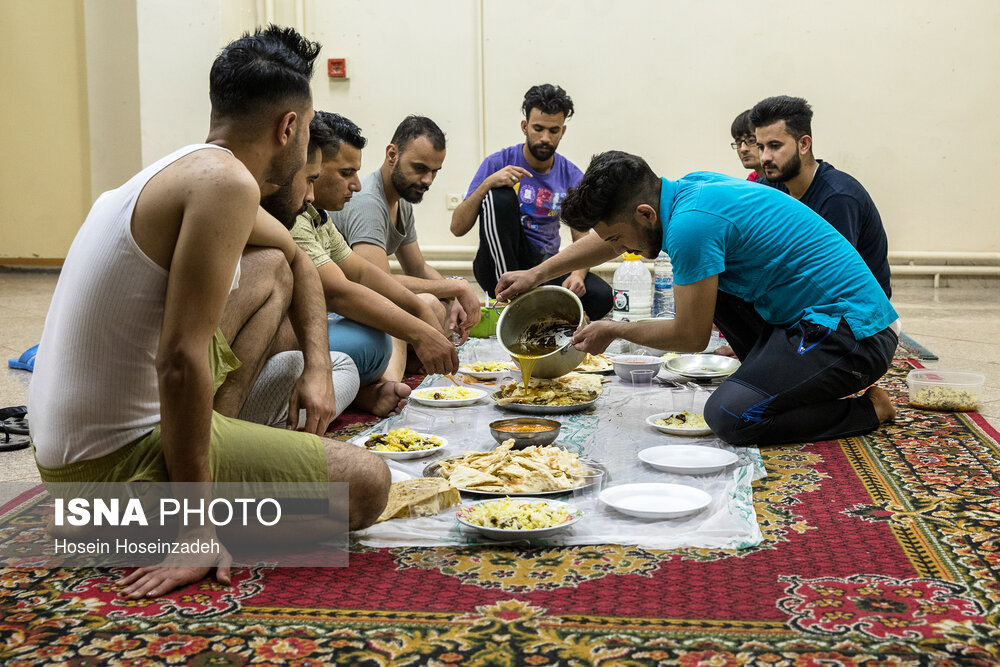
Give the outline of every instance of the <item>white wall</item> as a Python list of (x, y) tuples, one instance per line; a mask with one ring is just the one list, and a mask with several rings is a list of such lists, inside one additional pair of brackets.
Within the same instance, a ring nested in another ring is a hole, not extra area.
[[(524, 0), (470, 2), (380, 3), (346, 0), (337, 3), (307, 2), (310, 34), (324, 43), (323, 57), (349, 57), (351, 82), (332, 84), (320, 70), (314, 82), (317, 107), (340, 111), (361, 124), (373, 142), (365, 157), (365, 170), (376, 167), (394, 123), (406, 112), (425, 112), (447, 129), (449, 146), (445, 167), (417, 212), (422, 244), (469, 245), (476, 237), (452, 238), (447, 230), (446, 194), (463, 191), (484, 153), (521, 141), (519, 106), (525, 89), (545, 80), (565, 86), (578, 107), (561, 150), (583, 168), (593, 153), (616, 148), (641, 154), (664, 176), (675, 178), (691, 171), (706, 169), (743, 176), (744, 172), (729, 145), (728, 127), (736, 114), (770, 94), (805, 96), (814, 106), (815, 155), (856, 176), (869, 189), (883, 216), (892, 250), (1000, 250), (1000, 201), (990, 193), (1000, 176), (1000, 138), (994, 119), (1000, 103), (1000, 50), (995, 45), (1000, 26), (1000, 3), (983, 0), (944, 5), (926, 0), (840, 1), (836, 3), (748, 4), (740, 0), (694, 3), (677, 0), (582, 0), (541, 3)], [(483, 35), (480, 66), (480, 7)]]
[(138, 24), (135, 4), (130, 2), (109, 3), (104, 0), (84, 0), (84, 24), (86, 40), (87, 101), (89, 113), (91, 182), (91, 198), (95, 199), (103, 192), (117, 187), (142, 168), (140, 117), (138, 41)]
[(204, 141), (208, 133), (211, 107), (208, 96), (210, 67), (222, 44), (222, 0), (136, 0), (138, 31), (139, 82), (142, 158), (142, 164), (147, 165), (184, 145)]
[[(882, 212), (892, 251), (1000, 251), (1000, 201), (992, 190), (1000, 180), (1000, 136), (995, 119), (1000, 108), (1000, 3), (990, 0), (943, 3), (921, 0), (771, 2), (662, 0), (551, 0), (545, 3), (518, 0), (118, 0), (134, 9), (137, 67), (108, 55), (131, 50), (126, 33), (121, 44), (93, 44), (94, 39), (114, 39), (109, 32), (86, 31), (91, 120), (77, 144), (100, 142), (91, 155), (95, 192), (132, 165), (137, 150), (144, 165), (186, 143), (204, 140), (209, 123), (208, 70), (220, 47), (244, 30), (268, 20), (294, 25), (324, 45), (313, 83), (317, 108), (342, 112), (360, 124), (371, 142), (364, 155), (364, 172), (377, 168), (394, 126), (408, 113), (425, 113), (443, 126), (450, 142), (444, 168), (416, 214), (423, 245), (474, 246), (475, 235), (455, 240), (448, 231), (447, 193), (463, 193), (485, 153), (521, 141), (519, 104), (528, 86), (545, 81), (564, 85), (578, 106), (561, 150), (583, 168), (593, 153), (614, 148), (640, 153), (663, 175), (674, 178), (699, 168), (743, 175), (727, 134), (732, 117), (765, 96), (783, 93), (804, 96), (813, 104), (815, 154), (855, 176), (867, 187)], [(14, 256), (59, 256), (72, 236), (42, 237), (31, 232), (34, 221), (27, 214), (4, 222), (17, 242)], [(23, 24), (50, 5), (19, 0), (4, 9), (14, 23)], [(26, 77), (10, 59), (0, 65), (15, 84), (14, 95), (30, 92), (38, 77)], [(350, 81), (334, 82), (326, 77), (326, 58), (348, 57)], [(21, 186), (11, 190), (27, 202), (43, 201), (50, 184), (38, 183), (38, 192)], [(114, 99), (124, 123), (93, 120)], [(57, 140), (40, 127), (30, 139), (41, 150)], [(66, 65), (55, 55), (39, 68), (55, 73)]]
[[(456, 239), (447, 231), (451, 213), (444, 208), (447, 193), (463, 193), (481, 159), (481, 110), (479, 104), (478, 30), (479, 26), (477, 3), (451, 0), (428, 0), (419, 3), (367, 2), (311, 3), (307, 27), (311, 36), (324, 45), (313, 84), (315, 108), (344, 114), (359, 124), (370, 141), (363, 154), (362, 174), (370, 173), (382, 164), (385, 150), (398, 123), (408, 114), (426, 115), (435, 121), (446, 134), (448, 144), (445, 162), (424, 202), (417, 207), (418, 234), (421, 244), (475, 245), (477, 236)], [(349, 80), (330, 79), (326, 72), (326, 59), (334, 57), (347, 57)]]

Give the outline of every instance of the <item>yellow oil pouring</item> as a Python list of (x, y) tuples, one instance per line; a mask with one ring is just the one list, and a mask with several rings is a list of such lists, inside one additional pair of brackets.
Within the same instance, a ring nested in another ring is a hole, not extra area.
[(544, 320), (528, 327), (508, 350), (521, 369), (523, 389), (527, 392), (536, 362), (542, 357), (558, 350), (568, 343), (576, 327), (572, 322)]

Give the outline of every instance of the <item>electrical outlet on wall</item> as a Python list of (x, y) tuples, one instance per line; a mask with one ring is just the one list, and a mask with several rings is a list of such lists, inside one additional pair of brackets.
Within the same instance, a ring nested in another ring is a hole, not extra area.
[(463, 200), (462, 194), (450, 193), (446, 195), (446, 210), (454, 210)]

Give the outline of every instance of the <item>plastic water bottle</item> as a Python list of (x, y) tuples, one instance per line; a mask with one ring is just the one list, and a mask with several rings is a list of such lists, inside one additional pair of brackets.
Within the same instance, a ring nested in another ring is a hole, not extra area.
[(613, 279), (614, 305), (612, 316), (613, 320), (622, 320), (635, 321), (651, 317), (652, 287), (651, 273), (641, 260), (641, 256), (637, 254), (625, 253), (622, 262), (616, 270)]
[(654, 261), (654, 283), (652, 317), (673, 318), (675, 313), (675, 305), (673, 289), (673, 278), (671, 261), (668, 255), (662, 251)]

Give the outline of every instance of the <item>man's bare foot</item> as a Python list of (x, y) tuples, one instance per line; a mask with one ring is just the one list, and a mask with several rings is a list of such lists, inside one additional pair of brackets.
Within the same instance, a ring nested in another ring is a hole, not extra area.
[(885, 423), (893, 423), (896, 413), (895, 407), (886, 391), (880, 387), (872, 386), (865, 392), (865, 396), (871, 401), (875, 410), (880, 424)]
[(355, 404), (358, 408), (371, 413), (379, 417), (384, 417), (396, 415), (404, 408), (411, 390), (405, 383), (386, 381), (373, 383), (361, 388), (355, 400)]

